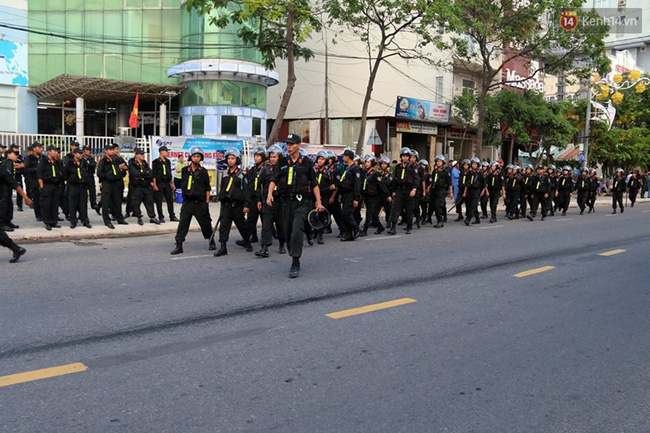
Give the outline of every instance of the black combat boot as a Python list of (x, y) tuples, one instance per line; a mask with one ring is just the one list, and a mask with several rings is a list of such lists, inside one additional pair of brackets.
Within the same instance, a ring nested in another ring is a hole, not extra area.
[(13, 257), (14, 258), (10, 259), (10, 263), (14, 263), (18, 262), (22, 255), (26, 254), (26, 249), (19, 246), (12, 241), (9, 246), (9, 247), (13, 253)]
[(286, 254), (285, 242), (280, 242), (278, 252), (280, 254)]
[(300, 270), (300, 263), (299, 258), (294, 257), (293, 260), (290, 270), (289, 275), (290, 278), (294, 278), (298, 277)]
[(412, 234), (411, 233), (412, 227), (411, 225), (407, 225), (405, 234), (408, 235)]
[(385, 230), (384, 226), (380, 223), (377, 228), (374, 234), (382, 234)]
[(209, 242), (209, 251), (213, 251), (216, 250), (216, 244), (213, 236)]
[(367, 226), (364, 226), (359, 232), (358, 236), (361, 237), (365, 237), (367, 236), (367, 232), (368, 228)]
[(228, 254), (227, 248), (226, 246), (226, 242), (220, 242), (220, 249), (214, 253), (214, 256), (217, 257), (223, 256)]
[(464, 219), (462, 213), (459, 213), (457, 218), (453, 221), (460, 222), (458, 221), (463, 221)]
[(250, 243), (255, 243), (259, 242), (259, 241), (258, 237), (256, 233), (253, 233), (250, 239)]
[(323, 245), (324, 244), (323, 237), (323, 233), (319, 231), (317, 234), (317, 242), (319, 245)]
[(183, 252), (182, 242), (176, 242), (176, 248), (173, 250), (172, 250), (170, 254), (173, 255), (182, 254)]
[(434, 228), (442, 228), (444, 226), (442, 222), (443, 221), (438, 220), (434, 226)]
[(489, 223), (495, 223), (497, 220), (495, 215), (492, 215), (489, 221)]
[(255, 252), (256, 257), (267, 258), (269, 257), (268, 247), (264, 245), (263, 245), (259, 251)]
[(390, 226), (387, 232), (387, 234), (391, 235), (395, 235), (396, 233), (396, 227), (394, 223), (389, 223), (389, 227)]

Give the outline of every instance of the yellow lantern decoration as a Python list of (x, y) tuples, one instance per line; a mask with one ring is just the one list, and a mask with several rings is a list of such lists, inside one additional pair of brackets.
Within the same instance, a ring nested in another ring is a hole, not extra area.
[(632, 82), (634, 82), (638, 80), (641, 76), (641, 75), (640, 71), (636, 70), (633, 70), (628, 73), (628, 79)]
[(635, 86), (635, 91), (638, 93), (642, 93), (646, 90), (646, 86), (642, 81)]
[(597, 97), (601, 99), (605, 98), (609, 96), (610, 89), (608, 85), (602, 84), (600, 86), (600, 91), (597, 96)]
[(622, 93), (620, 92), (615, 92), (611, 97), (612, 102), (617, 103), (623, 102), (622, 101), (624, 97)]
[(615, 74), (613, 77), (613, 82), (618, 84), (622, 82), (623, 80), (623, 76), (620, 74)]

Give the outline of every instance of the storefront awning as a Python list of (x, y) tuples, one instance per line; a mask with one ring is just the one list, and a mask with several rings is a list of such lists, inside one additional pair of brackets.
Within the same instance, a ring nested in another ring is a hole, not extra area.
[(153, 99), (165, 101), (170, 97), (175, 97), (185, 88), (184, 86), (125, 81), (63, 74), (37, 86), (32, 87), (29, 91), (36, 96), (39, 101), (43, 100), (58, 101), (80, 97), (89, 102), (98, 101), (132, 102), (137, 92), (142, 100)]

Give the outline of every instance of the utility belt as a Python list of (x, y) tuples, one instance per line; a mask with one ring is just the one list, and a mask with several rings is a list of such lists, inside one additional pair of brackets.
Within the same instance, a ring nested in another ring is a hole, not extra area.
[(205, 198), (200, 198), (193, 196), (183, 196), (183, 203), (192, 203), (197, 204), (203, 202), (205, 203)]
[(308, 193), (287, 193), (286, 195), (286, 199), (290, 201), (295, 201), (300, 202), (311, 199), (310, 198), (310, 194)]

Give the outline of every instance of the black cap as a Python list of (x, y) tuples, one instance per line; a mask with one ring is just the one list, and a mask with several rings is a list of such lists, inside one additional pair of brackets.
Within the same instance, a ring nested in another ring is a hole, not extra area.
[(77, 140), (73, 140), (70, 144), (71, 148), (73, 146), (78, 147), (80, 146), (79, 142)]
[(36, 141), (32, 144), (32, 148), (41, 147), (43, 147), (43, 144), (37, 141)]
[(32, 144), (27, 147), (27, 151), (32, 151), (34, 147), (34, 145)]
[(140, 155), (144, 155), (144, 151), (142, 149), (138, 148), (137, 147), (134, 151), (134, 152), (137, 156), (138, 154)]
[(120, 146), (116, 143), (113, 143), (111, 147), (113, 149), (117, 149), (115, 148), (119, 149)]
[(91, 147), (87, 145), (86, 145), (84, 146), (83, 146), (82, 150), (85, 151), (87, 151), (85, 150), (91, 151)]
[(83, 151), (81, 149), (77, 148), (72, 150), (72, 153), (77, 154), (83, 154)]
[(12, 144), (8, 147), (11, 149), (19, 149), (19, 146), (15, 144)]
[(60, 152), (60, 150), (57, 146), (51, 145), (47, 147), (47, 151), (55, 151)]
[(343, 151), (343, 156), (348, 156), (348, 157), (353, 159), (355, 157), (355, 153), (351, 149), (347, 149)]
[(164, 145), (158, 148), (159, 152), (164, 151), (168, 151), (168, 150), (167, 146), (164, 146)]
[(285, 140), (285, 143), (290, 144), (299, 144), (302, 142), (301, 137), (296, 134), (292, 134), (290, 133)]
[(105, 150), (112, 150), (113, 148), (113, 144), (106, 144), (104, 147)]
[(5, 145), (1, 143), (0, 144), (0, 148), (6, 149), (6, 145)]

